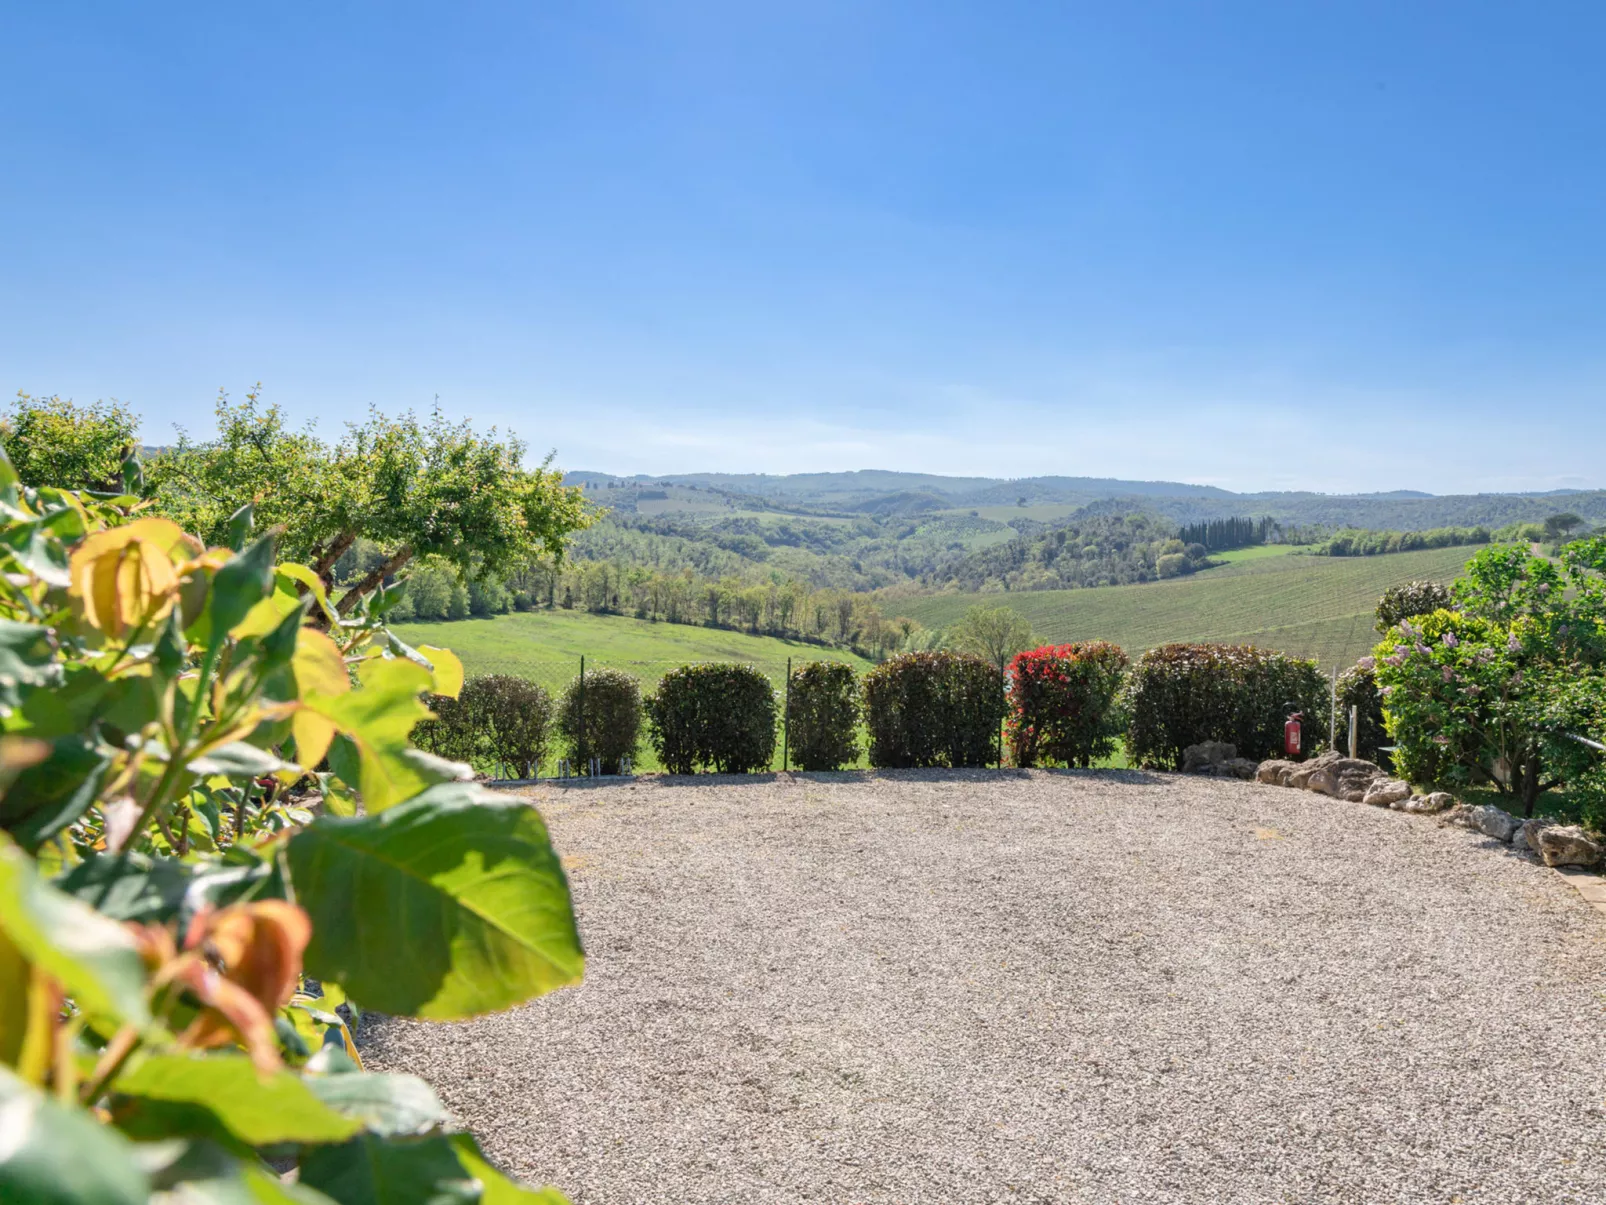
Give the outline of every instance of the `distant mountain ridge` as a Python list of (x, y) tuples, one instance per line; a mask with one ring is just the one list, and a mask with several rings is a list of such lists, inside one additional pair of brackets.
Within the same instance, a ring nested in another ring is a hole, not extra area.
[(887, 516), (986, 506), (1057, 504), (1083, 508), (1088, 514), (1150, 513), (1182, 523), (1241, 515), (1270, 517), (1280, 522), (1409, 530), (1459, 525), (1502, 525), (1516, 521), (1538, 521), (1564, 507), (1595, 523), (1606, 521), (1606, 489), (1442, 496), (1406, 489), (1345, 495), (1298, 491), (1233, 492), (1220, 487), (1177, 482), (1046, 475), (1015, 479), (946, 476), (881, 470), (786, 475), (706, 473), (622, 476), (596, 471), (575, 470), (565, 479), (604, 488), (691, 488), (723, 496), (740, 505)]

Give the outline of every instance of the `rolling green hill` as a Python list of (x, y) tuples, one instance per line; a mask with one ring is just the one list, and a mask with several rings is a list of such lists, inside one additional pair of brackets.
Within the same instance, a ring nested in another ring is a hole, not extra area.
[(1001, 593), (949, 593), (899, 600), (893, 607), (931, 627), (947, 627), (973, 605), (1008, 605), (1029, 618), (1038, 637), (1048, 642), (1107, 638), (1134, 654), (1172, 640), (1248, 643), (1319, 659), (1325, 668), (1349, 666), (1375, 643), (1374, 610), (1379, 595), (1389, 586), (1418, 578), (1450, 582), (1477, 548), (1452, 548), (1363, 558), (1271, 556), (1241, 560), (1185, 578), (1140, 585)]

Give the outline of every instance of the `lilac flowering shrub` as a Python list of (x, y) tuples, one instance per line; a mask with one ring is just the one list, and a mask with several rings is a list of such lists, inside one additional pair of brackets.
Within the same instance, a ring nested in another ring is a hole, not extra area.
[(1524, 547), (1491, 547), (1474, 557), (1453, 590), (1453, 606), (1396, 622), (1375, 650), (1375, 674), (1388, 732), (1394, 738), (1396, 770), (1416, 783), (1489, 784), (1519, 800), (1529, 815), (1541, 791), (1567, 783), (1592, 815), (1604, 811), (1589, 801), (1606, 798), (1606, 775), (1601, 756), (1568, 736), (1573, 733), (1601, 741), (1606, 712), (1606, 538), (1567, 545), (1556, 563), (1533, 555)]

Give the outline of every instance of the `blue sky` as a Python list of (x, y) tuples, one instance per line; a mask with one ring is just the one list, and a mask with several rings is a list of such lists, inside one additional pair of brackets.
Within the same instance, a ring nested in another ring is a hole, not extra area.
[(2, 1), (0, 123), (0, 389), (122, 399), (144, 415), (148, 440), (206, 430), (216, 390), (251, 387), (332, 435), (369, 407), (443, 407), (515, 431), (566, 466), (617, 471), (900, 469), (1013, 476), (1056, 473), (1192, 480), (1236, 488), (1497, 490), (1606, 484), (1606, 73), (1599, 64), (1606, 12), (1599, 4), (1356, 3), (992, 3), (99, 5)]

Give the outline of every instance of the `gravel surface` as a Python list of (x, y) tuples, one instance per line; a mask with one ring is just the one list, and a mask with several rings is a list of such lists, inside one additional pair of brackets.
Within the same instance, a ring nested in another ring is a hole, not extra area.
[(1463, 829), (1297, 790), (1142, 773), (975, 771), (640, 780), (636, 785), (531, 789), (570, 871), (589, 959), (586, 983), (506, 1014), (454, 1026), (382, 1021), (364, 1038), (370, 1067), (423, 1074), (499, 1162), (529, 1180), (558, 1184), (580, 1205), (824, 1202), (1606, 1202), (1606, 923), (1561, 876)]

